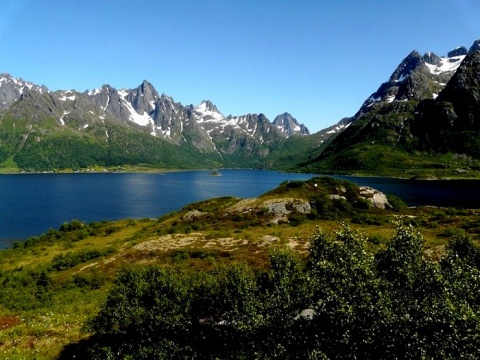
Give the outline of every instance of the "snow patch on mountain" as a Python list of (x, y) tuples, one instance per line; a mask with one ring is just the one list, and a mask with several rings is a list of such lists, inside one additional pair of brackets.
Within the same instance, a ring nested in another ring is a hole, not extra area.
[[(141, 126), (150, 126), (154, 129), (154, 121), (151, 116), (147, 113), (141, 114), (137, 113), (129, 101), (126, 100), (126, 96), (128, 95), (128, 91), (124, 89), (117, 91), (123, 104), (129, 112), (129, 120)], [(151, 135), (155, 135), (155, 131), (152, 131)]]
[[(280, 125), (276, 125), (276, 128), (281, 132), (288, 135), (289, 134), (289, 130), (282, 125), (278, 124)], [(301, 132), (301, 128), (300, 125), (294, 124), (293, 127), (293, 132), (295, 133), (299, 133)]]
[(452, 72), (456, 71), (465, 57), (465, 55), (460, 55), (462, 56), (457, 56), (446, 58), (444, 57), (440, 58), (441, 62), (441, 65), (435, 65), (427, 63), (425, 63), (429, 70), (432, 74), (436, 75), (447, 72)]
[(97, 88), (95, 89), (90, 91), (89, 90), (87, 94), (90, 96), (93, 96), (99, 94), (101, 92), (101, 88)]
[(215, 105), (208, 101), (202, 101), (202, 103), (194, 108), (194, 112), (198, 119), (197, 120), (199, 123), (204, 122), (218, 122), (222, 125), (225, 121), (225, 118), (221, 112), (219, 112)]
[(332, 129), (326, 132), (328, 134), (334, 134), (338, 132), (347, 128), (352, 123), (348, 123), (347, 125), (340, 124), (336, 126)]
[(400, 77), (397, 79), (392, 82), (399, 83), (400, 83), (404, 81), (411, 73), (411, 71), (408, 71), (410, 72), (400, 74)]
[(251, 136), (253, 135), (246, 130), (248, 123), (246, 120), (246, 116), (238, 116), (234, 117), (230, 116), (226, 117), (216, 108), (216, 106), (209, 101), (202, 101), (202, 103), (194, 108), (193, 114), (198, 124), (204, 128), (208, 135), (215, 131), (223, 131), (227, 128), (240, 130)]
[(59, 119), (59, 120), (61, 124), (62, 125), (64, 126), (65, 124), (64, 117), (70, 113), (71, 112), (69, 112), (65, 110), (63, 114)]
[(390, 103), (394, 101), (395, 97), (395, 95), (389, 95), (391, 96), (387, 96), (385, 99), (386, 102)]
[(58, 99), (61, 101), (68, 101), (66, 100), (74, 101), (75, 99), (75, 95), (68, 95), (66, 94), (70, 94), (73, 92), (71, 91), (67, 91), (61, 95), (63, 96)]

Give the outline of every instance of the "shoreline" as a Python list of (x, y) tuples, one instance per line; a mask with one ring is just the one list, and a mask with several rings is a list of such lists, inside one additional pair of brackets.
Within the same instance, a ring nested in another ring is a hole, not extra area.
[(444, 181), (467, 180), (480, 180), (480, 175), (476, 176), (465, 176), (465, 174), (459, 174), (459, 176), (453, 176), (449, 173), (448, 176), (416, 175), (411, 177), (405, 176), (396, 176), (376, 174), (360, 173), (355, 172), (351, 173), (322, 173), (303, 171), (298, 171), (294, 170), (290, 171), (282, 169), (266, 169), (244, 168), (197, 168), (187, 169), (159, 168), (144, 166), (117, 166), (119, 167), (109, 168), (99, 167), (75, 170), (71, 169), (36, 171), (24, 171), (17, 169), (3, 172), (0, 167), (0, 175), (32, 175), (55, 174), (112, 174), (119, 173), (158, 174), (175, 172), (198, 171), (217, 171), (233, 169), (240, 170), (246, 170), (250, 169), (272, 171), (288, 173), (310, 173), (316, 176), (346, 177), (355, 178), (363, 177), (376, 178), (382, 178), (397, 179), (415, 181)]

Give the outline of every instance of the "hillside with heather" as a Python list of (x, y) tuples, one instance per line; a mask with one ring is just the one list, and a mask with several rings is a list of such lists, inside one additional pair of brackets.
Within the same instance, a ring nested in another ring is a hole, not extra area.
[(479, 348), (480, 310), (478, 278), (480, 260), (478, 211), (426, 207), (408, 208), (399, 199), (343, 180), (323, 177), (304, 181), (289, 181), (257, 198), (245, 199), (226, 197), (195, 203), (157, 219), (110, 221), (86, 223), (76, 220), (0, 251), (0, 352), (4, 358), (52, 359), (161, 358), (260, 358), (271, 359), (360, 357), (445, 358), (476, 357)]

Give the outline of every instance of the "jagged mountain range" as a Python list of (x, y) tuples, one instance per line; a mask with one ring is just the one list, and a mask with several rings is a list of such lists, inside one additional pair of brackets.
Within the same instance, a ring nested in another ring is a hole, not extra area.
[(314, 134), (287, 112), (277, 116), (272, 123), (264, 114), (249, 114), (238, 116), (224, 116), (212, 102), (207, 100), (196, 106), (185, 106), (164, 94), (160, 95), (147, 80), (135, 89), (116, 89), (108, 85), (89, 91), (50, 91), (46, 88), (6, 74), (0, 74), (0, 168), (10, 166), (28, 170), (36, 170), (146, 164), (150, 166), (183, 168), (216, 167), (251, 167), (297, 169), (319, 172), (353, 172), (358, 170), (369, 173), (391, 174), (394, 169), (406, 173), (413, 167), (447, 167), (445, 154), (453, 154), (450, 158), (452, 164), (459, 159), (467, 159), (470, 163), (462, 162), (474, 168), (472, 161), (480, 158), (480, 39), (469, 48), (459, 47), (442, 57), (430, 52), (423, 54), (413, 50), (393, 72), (389, 79), (367, 98), (355, 115)]
[(412, 51), (398, 66), (387, 81), (379, 86), (377, 90), (367, 98), (357, 113), (351, 118), (344, 129), (331, 138), (321, 154), (305, 165), (307, 169), (319, 171), (376, 173), (402, 175), (415, 168), (447, 168), (459, 163), (459, 159), (469, 159), (471, 164), (463, 163), (473, 168), (472, 161), (480, 157), (479, 131), (480, 127), (480, 40), (476, 40), (469, 50), (464, 47), (459, 47), (449, 52), (447, 56), (441, 57), (431, 52), (422, 55), (416, 51)]
[[(272, 123), (264, 114), (249, 114), (238, 116), (224, 116), (211, 101), (206, 100), (197, 106), (185, 106), (164, 94), (159, 94), (152, 84), (145, 80), (138, 88), (118, 90), (108, 85), (90, 91), (80, 92), (73, 90), (50, 91), (44, 86), (40, 86), (5, 73), (0, 75), (0, 109), (1, 113), (0, 128), (0, 163), (10, 158), (22, 168), (44, 169), (52, 167), (55, 161), (45, 161), (42, 166), (33, 164), (35, 156), (33, 149), (67, 131), (70, 141), (74, 138), (88, 140), (102, 147), (96, 157), (73, 167), (93, 164), (98, 160), (101, 165), (113, 165), (108, 160), (102, 159), (100, 152), (111, 152), (114, 139), (119, 137), (118, 133), (129, 134), (131, 140), (137, 132), (142, 139), (147, 133), (152, 139), (145, 140), (154, 147), (148, 151), (155, 153), (155, 145), (171, 148), (174, 144), (180, 152), (196, 153), (197, 160), (205, 160), (193, 162), (198, 166), (265, 166), (267, 156), (295, 135), (309, 135), (309, 130), (288, 113), (280, 114)], [(171, 161), (165, 156), (158, 164), (155, 159), (146, 159), (147, 163), (170, 167), (183, 166), (176, 159)], [(23, 131), (22, 137), (13, 142), (12, 128), (8, 129), (11, 121), (16, 133)], [(30, 153), (28, 165), (20, 160), (28, 149)], [(129, 159), (125, 153), (121, 158), (128, 163), (137, 163), (138, 159)], [(32, 144), (26, 141), (34, 135), (35, 140)], [(117, 149), (129, 145), (117, 144)]]
[[(30, 98), (23, 92), (34, 93), (38, 96), (48, 95), (55, 100), (54, 104), (57, 108), (42, 109), (57, 117), (61, 124), (65, 126), (65, 120), (70, 113), (69, 108), (88, 107), (87, 102), (94, 105), (99, 117), (107, 114), (125, 123), (131, 122), (148, 129), (153, 136), (170, 139), (176, 142), (180, 139), (182, 130), (188, 121), (195, 120), (209, 133), (215, 130), (238, 130), (247, 135), (255, 136), (257, 129), (256, 123), (261, 115), (250, 114), (241, 116), (223, 116), (213, 103), (206, 100), (196, 107), (192, 105), (184, 106), (165, 94), (160, 95), (152, 85), (145, 80), (141, 85), (134, 89), (124, 89), (118, 90), (106, 84), (98, 89), (81, 93), (72, 90), (51, 92), (44, 86), (39, 86), (21, 79), (14, 78), (5, 73), (0, 75), (0, 110), (7, 109), (17, 101), (25, 101)], [(300, 125), (295, 118), (286, 113), (278, 116), (272, 123), (267, 122), (267, 126), (272, 126), (288, 136), (296, 134), (309, 134), (309, 130), (304, 125)], [(58, 118), (57, 110), (63, 110), (68, 114), (62, 114)]]

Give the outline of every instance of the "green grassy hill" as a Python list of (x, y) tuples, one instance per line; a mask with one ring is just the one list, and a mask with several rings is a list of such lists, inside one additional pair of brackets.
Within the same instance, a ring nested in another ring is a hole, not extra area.
[[(37, 359), (72, 358), (73, 354), (90, 358), (190, 358), (292, 358), (301, 351), (306, 356), (351, 356), (344, 352), (349, 349), (358, 355), (375, 356), (375, 337), (384, 332), (382, 352), (395, 356), (414, 356), (419, 355), (405, 345), (412, 339), (417, 339), (415, 346), (429, 356), (474, 354), (480, 313), (474, 279), (480, 268), (480, 252), (475, 244), (480, 237), (477, 212), (473, 210), (426, 208), (408, 209), (399, 199), (388, 197), (391, 208), (373, 208), (368, 197), (354, 183), (323, 177), (310, 180), (287, 182), (256, 199), (218, 198), (189, 205), (178, 211), (156, 219), (85, 223), (74, 220), (44, 234), (14, 244), (0, 253), (0, 352), (5, 359)], [(438, 324), (451, 327), (447, 334), (433, 331)]]

